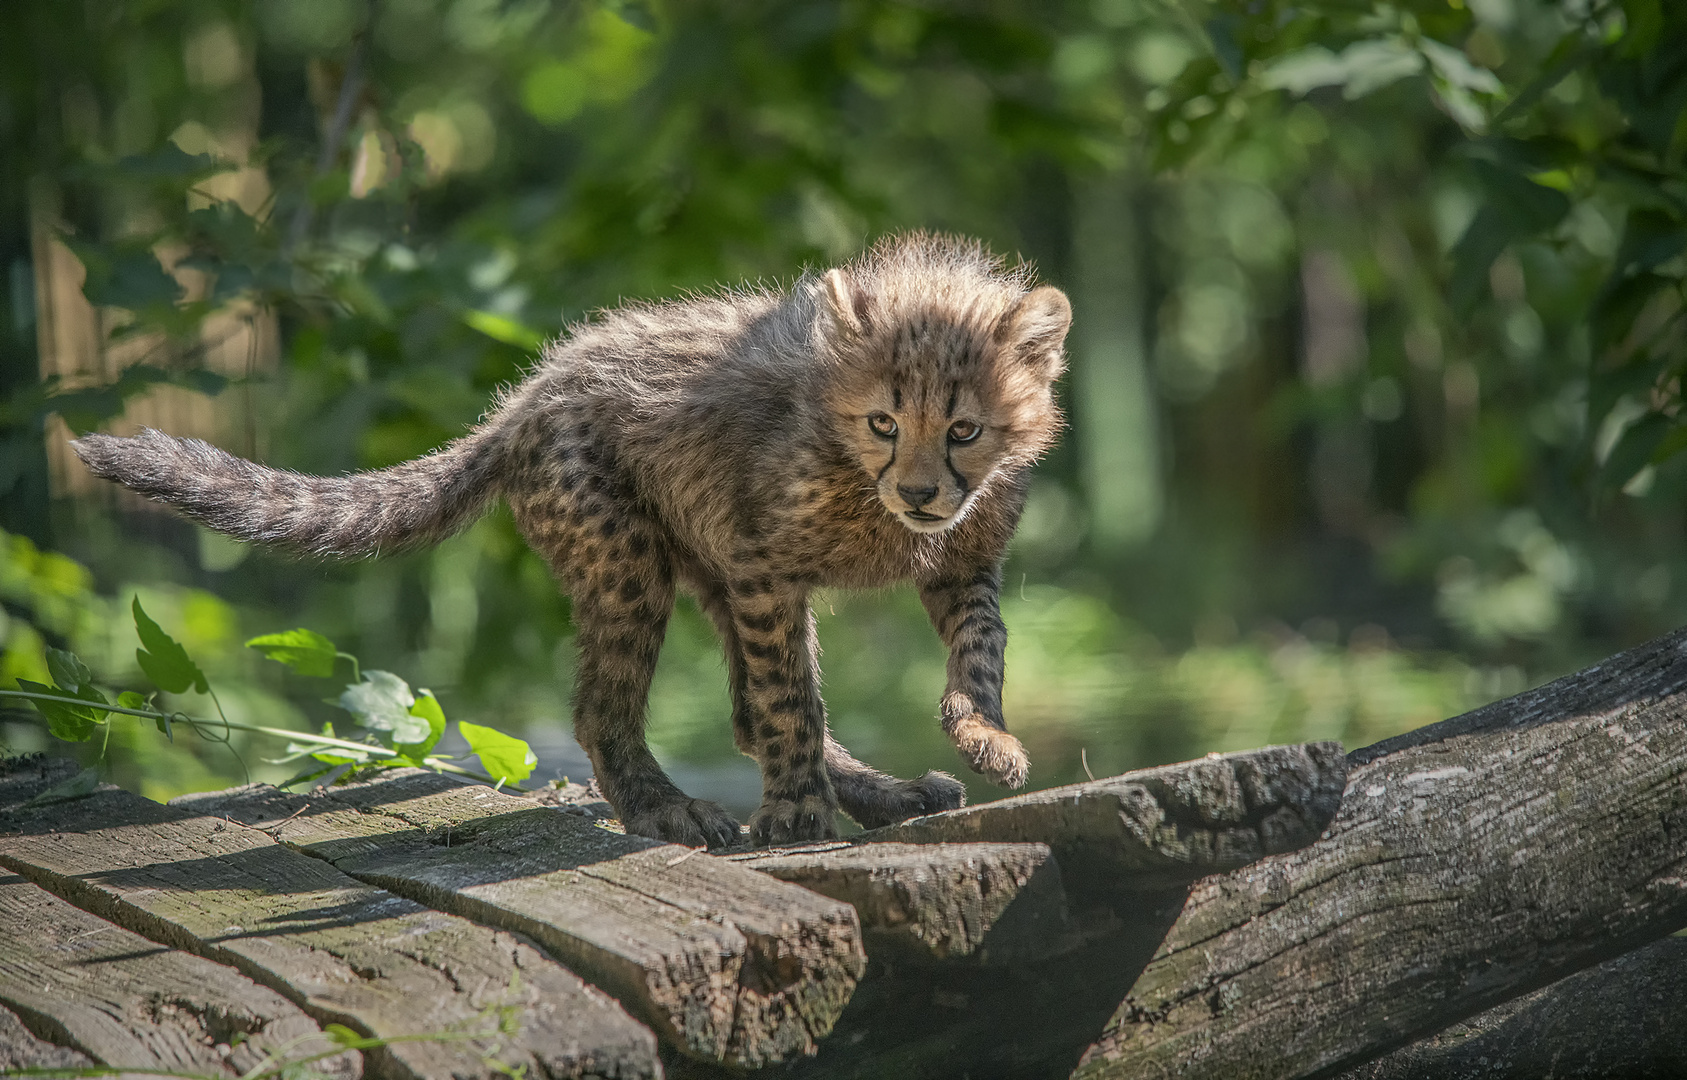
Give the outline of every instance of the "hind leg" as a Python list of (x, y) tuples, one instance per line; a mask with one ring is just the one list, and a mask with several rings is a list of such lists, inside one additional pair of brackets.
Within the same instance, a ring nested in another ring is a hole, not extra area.
[[(900, 780), (860, 762), (835, 740), (825, 723), (822, 705), (823, 762), (840, 809), (864, 828), (873, 828), (964, 805), (964, 786), (944, 772), (929, 772), (917, 780)], [(729, 672), (735, 742), (743, 753), (761, 762), (747, 684), (748, 668), (742, 644), (724, 588), (712, 586), (698, 589), (700, 603), (720, 634)], [(817, 688), (820, 683), (817, 648), (807, 648), (808, 682)]]
[(575, 736), (591, 758), (598, 783), (628, 832), (692, 846), (728, 847), (739, 842), (742, 833), (736, 820), (715, 803), (689, 797), (672, 782), (652, 756), (644, 735), (648, 689), (673, 599), (672, 585), (638, 583), (637, 570), (623, 567), (621, 576), (600, 593), (575, 593), (573, 609), (579, 654), (574, 701)]
[(865, 828), (876, 828), (927, 814), (956, 809), (965, 804), (965, 788), (956, 778), (944, 772), (929, 771), (916, 780), (902, 780), (879, 771), (857, 760), (827, 732), (823, 756), (841, 809), (852, 819)]
[(686, 796), (661, 769), (645, 739), (647, 694), (675, 597), (674, 575), (660, 533), (641, 516), (622, 512), (603, 501), (585, 501), (581, 509), (559, 507), (554, 515), (535, 515), (531, 506), (518, 507), (518, 518), (530, 541), (551, 563), (571, 595), (578, 657), (573, 708), (576, 739), (591, 758), (598, 784), (628, 832), (692, 846), (729, 846), (741, 842), (740, 824), (715, 803)]

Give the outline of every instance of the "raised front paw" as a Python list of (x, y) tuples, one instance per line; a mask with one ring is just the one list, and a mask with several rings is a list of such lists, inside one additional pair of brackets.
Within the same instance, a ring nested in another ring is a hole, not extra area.
[(994, 782), (1009, 788), (1020, 788), (1028, 780), (1029, 758), (1021, 742), (1011, 734), (986, 722), (981, 715), (974, 714), (960, 718), (945, 726), (956, 748), (972, 769)]
[(629, 834), (644, 836), (693, 847), (707, 846), (713, 848), (734, 846), (742, 842), (742, 831), (738, 822), (717, 804), (704, 800), (682, 797), (658, 803), (628, 814), (623, 819), (623, 826)]
[(753, 842), (758, 846), (799, 843), (832, 839), (836, 837), (834, 822), (835, 805), (820, 796), (811, 795), (796, 799), (768, 798), (750, 817), (749, 828)]

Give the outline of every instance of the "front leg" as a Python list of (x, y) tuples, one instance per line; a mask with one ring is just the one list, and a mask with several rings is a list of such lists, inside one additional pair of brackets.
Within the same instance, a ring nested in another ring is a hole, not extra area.
[(756, 845), (802, 842), (834, 838), (837, 801), (824, 761), (825, 713), (820, 693), (814, 621), (804, 593), (772, 588), (765, 580), (736, 583), (728, 589), (731, 624), (743, 664), (743, 693), (738, 723), (750, 734), (763, 779), (763, 801), (748, 823)]
[(946, 689), (941, 705), (942, 726), (964, 759), (977, 772), (1006, 787), (1019, 788), (1028, 781), (1029, 759), (1021, 742), (1006, 731), (1001, 706), (1006, 631), (999, 612), (1000, 571), (996, 566), (985, 567), (968, 576), (940, 578), (920, 585), (921, 599), (933, 624), (949, 651)]

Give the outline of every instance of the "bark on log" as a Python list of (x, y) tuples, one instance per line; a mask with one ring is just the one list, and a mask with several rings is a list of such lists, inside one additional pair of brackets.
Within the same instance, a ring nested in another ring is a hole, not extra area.
[(1114, 896), (1122, 892), (1153, 892), (1182, 887), (1206, 875), (1242, 867), (1266, 855), (1294, 850), (1316, 839), (1336, 812), (1348, 768), (1339, 743), (1270, 747), (1128, 773), (1113, 778), (1055, 788), (919, 818), (865, 833), (858, 840), (918, 843), (979, 841), (1047, 843), (1060, 863), (1068, 889)]
[(1636, 1080), (1679, 1080), (1687, 1071), (1687, 941), (1672, 936), (1576, 974), (1459, 1023), (1341, 1075), (1340, 1080)]
[[(107, 787), (77, 800), (30, 808), (26, 802), (66, 775), (52, 764), (22, 762), (0, 768), (0, 865), (75, 905), (158, 942), (232, 966), (295, 1001), (315, 1018), (387, 1038), (455, 1032), (456, 1040), (398, 1041), (365, 1053), (366, 1065), (377, 1074), (398, 1077), (494, 1078), (516, 1067), (544, 1076), (652, 1077), (660, 1074), (654, 1037), (609, 999), (520, 938), (433, 911), (351, 879), (321, 861), (291, 852), (259, 832)], [(518, 1025), (514, 1034), (497, 1030), (504, 1009)]]
[(304, 797), (261, 785), (179, 798), (174, 804), (260, 829), (292, 848), (327, 861), (350, 876), (434, 908), (528, 935), (690, 1055), (754, 1068), (813, 1050), (829, 1032), (853, 991), (865, 963), (861, 931), (851, 906), (679, 846), (613, 833), (551, 808), (423, 770), (407, 769)]
[[(296, 1005), (230, 969), (190, 954), (166, 948), (76, 908), (18, 876), (0, 872), (0, 1002), (18, 1015), (35, 1035), (86, 1054), (97, 1063), (119, 1067), (238, 1077), (271, 1054), (293, 1059), (333, 1050), (335, 1045)], [(361, 1056), (353, 1051), (314, 1061), (313, 1070), (340, 1080), (352, 1080), (361, 1075)]]
[(1211, 1076), (1252, 1080), (1338, 1071), (1584, 967), (1635, 948), (1687, 922), (1687, 634), (1680, 631), (1542, 688), (1355, 753), (1345, 803), (1326, 835), (1311, 847), (1197, 884), (1173, 929), (1076, 1075), (1082, 1079)]

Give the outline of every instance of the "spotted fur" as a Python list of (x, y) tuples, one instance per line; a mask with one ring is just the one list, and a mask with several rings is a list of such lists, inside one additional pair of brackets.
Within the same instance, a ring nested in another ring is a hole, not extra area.
[(1061, 371), (1070, 311), (1065, 297), (965, 241), (919, 234), (887, 240), (847, 266), (801, 279), (788, 291), (744, 291), (621, 308), (570, 330), (472, 432), (432, 455), (384, 470), (326, 479), (265, 468), (198, 442), (149, 431), (128, 439), (93, 434), (74, 445), (89, 467), (233, 536), (328, 556), (348, 556), (434, 542), (469, 523), (495, 496), (506, 498), (526, 539), (548, 562), (572, 600), (579, 655), (574, 710), (576, 737), (592, 758), (600, 786), (631, 832), (697, 845), (736, 843), (739, 825), (717, 805), (685, 796), (660, 769), (644, 739), (646, 696), (677, 588), (693, 592), (721, 635), (730, 672), (735, 742), (762, 766), (763, 801), (749, 823), (758, 844), (830, 838), (837, 807), (868, 827), (961, 805), (963, 787), (943, 772), (900, 781), (858, 762), (828, 734), (809, 595), (816, 587), (877, 587), (911, 579), (950, 654), (941, 723), (969, 766), (1012, 788), (1025, 783), (1029, 764), (1021, 743), (1005, 731), (1000, 704), (1006, 634), (998, 610), (1001, 557), (1022, 509), (1027, 467), (1049, 447), (1061, 424), (1051, 387)]

